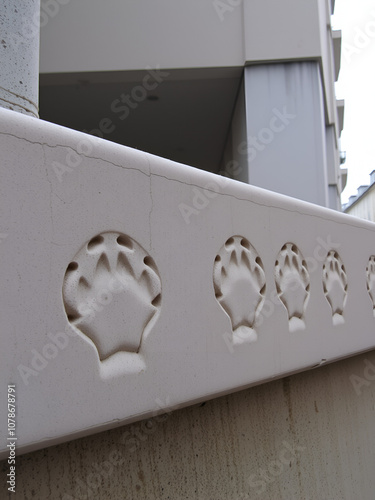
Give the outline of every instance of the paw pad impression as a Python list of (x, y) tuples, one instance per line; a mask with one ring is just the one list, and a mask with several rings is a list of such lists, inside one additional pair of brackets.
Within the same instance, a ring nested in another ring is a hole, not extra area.
[(310, 293), (310, 282), (307, 265), (300, 251), (295, 244), (287, 243), (282, 247), (275, 264), (275, 279), (278, 296), (281, 301), (287, 310), (289, 322), (289, 330), (293, 331), (305, 329), (304, 315)]
[(255, 249), (248, 240), (241, 236), (233, 236), (226, 241), (215, 259), (213, 280), (216, 299), (231, 320), (234, 343), (257, 340), (257, 336), (254, 329), (255, 323), (264, 301), (266, 282), (262, 262)]
[(373, 255), (372, 255), (369, 260), (368, 264), (366, 268), (367, 285), (367, 289), (371, 299), (373, 306), (373, 313), (375, 317), (375, 256)]
[(345, 268), (339, 255), (335, 250), (330, 250), (327, 256), (323, 268), (323, 287), (324, 293), (332, 309), (332, 320), (334, 325), (336, 325), (344, 323), (344, 319), (343, 312), (347, 297), (347, 293), (348, 283)]
[(96, 345), (101, 362), (118, 351), (125, 351), (135, 353), (139, 352), (143, 335), (147, 334), (151, 326), (155, 321), (160, 310), (161, 296), (161, 281), (154, 261), (137, 242), (125, 234), (114, 232), (105, 232), (94, 237), (80, 249), (68, 266), (64, 277), (63, 290), (64, 305), (69, 322)]

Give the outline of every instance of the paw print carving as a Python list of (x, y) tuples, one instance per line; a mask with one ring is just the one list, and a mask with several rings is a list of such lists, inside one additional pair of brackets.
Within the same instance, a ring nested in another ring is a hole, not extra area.
[(367, 289), (371, 299), (373, 306), (373, 313), (375, 317), (375, 256), (373, 255), (372, 255), (369, 260), (368, 264), (366, 268), (367, 284)]
[(323, 285), (324, 293), (332, 309), (332, 320), (334, 325), (342, 324), (344, 321), (343, 312), (347, 297), (347, 290), (348, 286), (345, 268), (338, 253), (336, 251), (330, 250), (327, 256), (323, 268)]
[(72, 325), (91, 340), (97, 348), (101, 362), (118, 351), (139, 352), (143, 335), (147, 334), (160, 311), (161, 293), (161, 281), (154, 261), (138, 243), (122, 233), (107, 232), (94, 237), (78, 252), (73, 260), (68, 266), (64, 279), (63, 290), (63, 299), (68, 319)]
[(294, 243), (287, 243), (282, 247), (275, 264), (275, 279), (277, 292), (280, 299), (287, 311), (289, 322), (289, 328), (290, 332), (305, 329), (304, 315), (309, 297), (310, 282), (307, 265), (300, 251)]
[(249, 241), (241, 236), (233, 236), (227, 240), (216, 257), (214, 264), (214, 287), (216, 299), (231, 321), (234, 343), (239, 343), (256, 340), (257, 336), (254, 328), (256, 320), (264, 301), (266, 282), (262, 262), (256, 251)]

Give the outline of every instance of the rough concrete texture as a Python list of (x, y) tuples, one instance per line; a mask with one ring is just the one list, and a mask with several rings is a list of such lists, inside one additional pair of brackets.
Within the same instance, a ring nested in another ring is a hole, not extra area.
[[(64, 444), (17, 457), (16, 494), (9, 497), (18, 500), (43, 499), (154, 500), (246, 500), (259, 498), (266, 500), (373, 500), (375, 488), (375, 456), (373, 449), (375, 437), (375, 371), (369, 367), (375, 364), (375, 351), (256, 387), (185, 409), (173, 411), (150, 421), (144, 421)], [(9, 467), (4, 460), (2, 467), (4, 479)]]
[(0, 82), (0, 103), (1, 107), (37, 117), (38, 111), (39, 53), (40, 0), (25, 0), (19, 2), (0, 0), (0, 59), (1, 63)]

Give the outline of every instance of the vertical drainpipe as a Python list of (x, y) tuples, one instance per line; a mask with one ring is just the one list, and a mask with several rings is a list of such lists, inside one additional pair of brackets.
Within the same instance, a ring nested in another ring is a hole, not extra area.
[(0, 107), (20, 112), (31, 116), (38, 117), (39, 58), (40, 20), (40, 0), (0, 0)]

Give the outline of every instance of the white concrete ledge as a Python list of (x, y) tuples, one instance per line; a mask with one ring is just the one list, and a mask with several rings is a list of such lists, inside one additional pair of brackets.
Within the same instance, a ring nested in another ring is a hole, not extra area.
[(143, 418), (153, 413), (211, 398), (371, 349), (375, 347), (375, 225), (361, 220), (217, 176), (9, 111), (1, 110), (0, 114), (1, 174), (1, 336), (2, 343), (1, 378), (1, 422), (14, 414), (12, 406), (5, 408), (7, 383), (15, 385), (15, 427), (11, 417), (9, 430), (2, 428), (1, 457), (7, 456), (14, 436), (18, 454)]
[(333, 30), (332, 33), (333, 45), (334, 65), (335, 77), (335, 81), (339, 81), (338, 80), (341, 64), (341, 58), (342, 36), (342, 31), (340, 30)]
[(345, 104), (345, 100), (341, 99), (342, 100), (336, 100), (336, 104), (338, 117), (338, 135), (340, 138), (344, 125), (344, 114)]

